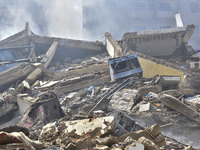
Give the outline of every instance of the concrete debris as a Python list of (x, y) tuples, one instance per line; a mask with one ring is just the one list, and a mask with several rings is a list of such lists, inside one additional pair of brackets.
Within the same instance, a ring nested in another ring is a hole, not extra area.
[(127, 133), (132, 131), (136, 131), (139, 130), (144, 129), (143, 127), (132, 118), (129, 116), (124, 112), (116, 109), (114, 112), (115, 120), (115, 134), (118, 136), (120, 136)]
[(138, 139), (138, 143), (139, 142), (144, 145), (145, 149), (148, 150), (160, 150), (160, 149), (157, 145), (147, 138), (143, 137), (141, 137)]
[(199, 112), (200, 112), (200, 95), (196, 95), (196, 96), (189, 97), (187, 98), (183, 98), (184, 103), (188, 104), (190, 106), (195, 110)]
[[(141, 137), (145, 137), (152, 141), (157, 142), (154, 144), (156, 144), (160, 147), (165, 145), (165, 138), (159, 134), (161, 134), (161, 129), (158, 125), (154, 125), (144, 130), (133, 131), (129, 133), (125, 134), (121, 136), (117, 139), (117, 142), (120, 142), (124, 140), (129, 136), (134, 139), (137, 140)], [(155, 140), (157, 138), (160, 140)]]
[(176, 110), (186, 116), (192, 120), (196, 121), (196, 122), (200, 123), (200, 113), (188, 107), (180, 101), (174, 97), (166, 94), (160, 93), (158, 96), (160, 101), (165, 105), (175, 110)]
[(131, 107), (134, 103), (134, 101), (133, 101), (136, 96), (138, 92), (138, 90), (127, 89), (123, 89), (123, 90), (116, 92), (115, 93), (112, 97), (109, 103), (109, 108), (110, 110), (119, 109), (124, 111), (128, 111), (132, 108)]
[(120, 41), (115, 41), (111, 34), (107, 32), (105, 33), (106, 43), (77, 40), (40, 36), (33, 33), (27, 23), (24, 30), (0, 42), (1, 59), (0, 69), (0, 149), (28, 149), (61, 150), (68, 149), (125, 150), (143, 150), (174, 149), (187, 150), (200, 148), (199, 140), (200, 106), (199, 98), (200, 92), (200, 76), (198, 63), (199, 59), (193, 57), (195, 53), (191, 46), (187, 46), (187, 42), (190, 38), (194, 30), (194, 25), (183, 26), (180, 14), (176, 14), (176, 19), (177, 27), (169, 29), (150, 31), (140, 31), (133, 33), (125, 33)]
[(27, 108), (27, 106), (25, 103), (17, 103), (20, 105), (21, 111), (22, 113), (24, 109), (25, 111), (24, 107), (28, 109), (24, 113), (23, 117), (18, 124), (21, 126), (28, 128), (29, 128), (30, 131), (34, 132), (35, 128), (39, 130), (40, 128), (41, 130), (42, 126), (56, 119), (60, 118), (64, 116), (64, 114), (60, 106), (60, 104), (58, 100), (56, 95), (52, 92), (47, 92), (49, 93), (44, 93), (34, 100), (32, 104)]
[(175, 89), (178, 85), (180, 83), (181, 79), (179, 76), (160, 76), (155, 78), (155, 83), (156, 83), (161, 85), (163, 89), (167, 89), (171, 88)]
[[(13, 133), (0, 132), (0, 148), (3, 149), (1, 148), (10, 149), (8, 148), (13, 149), (16, 147), (17, 148), (21, 148), (21, 149), (23, 148), (28, 149), (26, 148), (33, 150), (39, 150), (45, 147), (43, 145), (41, 142), (32, 140), (27, 137), (23, 132), (11, 132)], [(19, 144), (20, 143), (25, 143), (23, 144)], [(17, 143), (17, 144), (13, 144), (13, 143)]]
[(138, 111), (142, 112), (147, 111), (149, 111), (151, 104), (149, 102), (146, 104), (140, 105), (140, 107)]
[(138, 143), (134, 143), (130, 145), (129, 145), (124, 149), (126, 150), (144, 150), (145, 148), (143, 144)]
[[(176, 55), (174, 54), (182, 56), (181, 55), (181, 51), (183, 51), (181, 48), (190, 38), (196, 26), (192, 25), (188, 25), (188, 26), (179, 27), (175, 28), (164, 29), (148, 31), (139, 31), (130, 33), (126, 33), (123, 35), (122, 42), (123, 47), (122, 45), (123, 50), (127, 49), (130, 50), (137, 51), (140, 53), (144, 53), (144, 54), (156, 57), (162, 56), (166, 57), (169, 56), (173, 57)], [(162, 43), (163, 44), (158, 44), (158, 43)]]
[[(66, 135), (71, 136), (67, 134), (73, 133), (72, 137), (74, 136), (81, 137), (85, 137), (89, 138), (98, 137), (102, 136), (112, 131), (114, 125), (113, 120), (114, 122), (114, 117), (110, 116), (111, 117), (95, 118), (71, 121), (62, 122), (58, 124), (58, 130), (63, 136)], [(51, 123), (53, 124), (47, 124), (47, 125), (43, 127), (42, 131), (39, 137), (39, 139), (45, 140), (46, 139), (50, 136), (51, 136), (50, 132), (55, 132), (55, 123)], [(62, 131), (59, 131), (59, 129), (62, 129)]]
[(112, 58), (115, 57), (121, 57), (122, 55), (122, 49), (119, 44), (116, 43), (116, 42), (110, 33), (106, 32), (105, 34), (106, 40), (106, 48), (109, 54)]

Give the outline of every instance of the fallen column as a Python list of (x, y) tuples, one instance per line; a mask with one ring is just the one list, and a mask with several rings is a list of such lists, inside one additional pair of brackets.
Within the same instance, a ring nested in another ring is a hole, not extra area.
[(45, 55), (46, 56), (42, 58), (41, 63), (42, 63), (44, 64), (40, 65), (34, 70), (26, 77), (25, 81), (29, 83), (27, 84), (33, 84), (38, 77), (42, 75), (44, 67), (46, 69), (49, 65), (54, 56), (55, 53), (58, 45), (58, 42), (56, 41), (54, 41), (48, 50)]
[(49, 65), (57, 49), (58, 43), (58, 41), (54, 41), (46, 53), (44, 58), (42, 58), (41, 63), (44, 63), (44, 68), (46, 69)]

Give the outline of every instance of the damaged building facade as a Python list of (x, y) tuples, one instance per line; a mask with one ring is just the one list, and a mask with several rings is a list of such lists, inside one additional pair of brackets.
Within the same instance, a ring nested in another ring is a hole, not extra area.
[(197, 53), (187, 43), (192, 36), (195, 26), (190, 24), (186, 26), (182, 23), (180, 14), (176, 14), (174, 21), (178, 24), (174, 28), (126, 33), (122, 36), (122, 40), (115, 40), (110, 32), (105, 32), (105, 42), (76, 40), (36, 35), (30, 28), (27, 22), (24, 30), (0, 41), (0, 57), (1, 61), (0, 86), (0, 149), (31, 149), (35, 150), (93, 149), (99, 150), (102, 149), (112, 150), (135, 149), (148, 150), (171, 149), (191, 150), (200, 148), (199, 141), (200, 106), (199, 101), (200, 78), (199, 69), (194, 69), (189, 66), (188, 62), (196, 58), (193, 54)]

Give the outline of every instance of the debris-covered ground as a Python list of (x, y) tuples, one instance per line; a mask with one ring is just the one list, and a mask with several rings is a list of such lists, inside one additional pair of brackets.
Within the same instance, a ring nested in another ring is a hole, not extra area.
[[(96, 42), (72, 41), (65, 39), (42, 37), (36, 35), (30, 31), (27, 24), (25, 31), (19, 33), (5, 41), (0, 42), (4, 48), (10, 44), (16, 45), (17, 39), (19, 40), (28, 38), (36, 43), (36, 50), (31, 49), (31, 58), (37, 57), (37, 59), (20, 64), (1, 73), (0, 72), (1, 88), (2, 92), (0, 96), (0, 149), (27, 149), (48, 150), (81, 149), (140, 150), (175, 150), (173, 149), (187, 150), (200, 149), (199, 138), (200, 140), (200, 100), (199, 83), (200, 75), (198, 69), (191, 69), (187, 61), (176, 59), (166, 59), (156, 58), (132, 51), (127, 51), (123, 49), (124, 45), (123, 41), (116, 42), (110, 34), (106, 33), (107, 39), (106, 45)], [(70, 53), (74, 51), (80, 52), (79, 48), (82, 48), (83, 53), (76, 57), (71, 57)], [(40, 56), (38, 47), (44, 48), (49, 47)], [(20, 55), (26, 52), (23, 47)], [(185, 56), (191, 56), (188, 51)], [(65, 51), (70, 52), (68, 57)], [(35, 46), (30, 46), (27, 48), (32, 48)], [(82, 56), (84, 52), (88, 54)], [(129, 44), (126, 40), (125, 44)], [(9, 64), (13, 62), (6, 62)]]

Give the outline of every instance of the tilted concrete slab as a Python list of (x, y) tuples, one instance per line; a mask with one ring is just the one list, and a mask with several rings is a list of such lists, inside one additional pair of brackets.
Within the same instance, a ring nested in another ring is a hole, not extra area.
[(0, 90), (1, 92), (17, 82), (17, 81), (21, 81), (26, 78), (27, 75), (32, 72), (35, 68), (36, 67), (29, 63), (24, 63), (17, 66), (16, 66), (12, 68), (1, 73), (0, 74)]
[(159, 57), (160, 56), (170, 56), (175, 55), (180, 57), (183, 53), (182, 46), (190, 39), (195, 28), (195, 26), (193, 25), (189, 25), (187, 26), (173, 28), (157, 30), (145, 31), (141, 31), (129, 33), (125, 33), (123, 36), (122, 40), (122, 44), (123, 50), (127, 49), (129, 51), (134, 51), (145, 54), (151, 56)]
[(112, 58), (115, 57), (121, 57), (122, 55), (122, 50), (120, 46), (121, 45), (118, 45), (110, 33), (106, 32), (105, 34), (106, 40), (106, 45), (107, 51)]
[(159, 93), (158, 96), (159, 98), (158, 99), (165, 105), (175, 110), (176, 110), (182, 114), (186, 116), (192, 120), (198, 123), (200, 123), (200, 113), (190, 108), (183, 103), (181, 101), (174, 97), (173, 96), (161, 93)]

